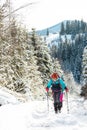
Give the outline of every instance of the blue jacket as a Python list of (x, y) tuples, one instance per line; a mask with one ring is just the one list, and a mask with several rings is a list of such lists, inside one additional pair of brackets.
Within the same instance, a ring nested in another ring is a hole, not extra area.
[(52, 87), (52, 84), (60, 84), (63, 92), (66, 88), (66, 85), (64, 81), (60, 78), (59, 78), (55, 81), (54, 82), (51, 78), (49, 81), (47, 85), (48, 88)]

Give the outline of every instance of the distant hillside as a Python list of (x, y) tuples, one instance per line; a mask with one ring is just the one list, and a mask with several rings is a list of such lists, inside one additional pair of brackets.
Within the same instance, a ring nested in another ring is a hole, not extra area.
[[(60, 32), (61, 24), (63, 22), (65, 25), (68, 20), (63, 20), (65, 21), (61, 21), (61, 22), (57, 24), (50, 27), (46, 28), (42, 30), (38, 30), (35, 32), (39, 35), (43, 36), (47, 34), (47, 28), (49, 31), (49, 33), (51, 33), (55, 34), (59, 32)], [(70, 20), (69, 19), (69, 21), (70, 21)]]
[(47, 33), (47, 29), (49, 30), (49, 33), (58, 33), (60, 30), (61, 23), (60, 23), (58, 24), (57, 24), (51, 27), (45, 29), (36, 31), (37, 34), (40, 35), (46, 35)]

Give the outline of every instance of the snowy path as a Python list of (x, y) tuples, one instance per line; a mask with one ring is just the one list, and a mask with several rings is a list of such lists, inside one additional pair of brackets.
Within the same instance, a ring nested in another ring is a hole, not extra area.
[(63, 106), (62, 113), (55, 114), (53, 110), (53, 103), (51, 100), (49, 103), (49, 107), (50, 105), (49, 113), (47, 110), (47, 101), (34, 101), (27, 103), (14, 105), (8, 104), (10, 105), (4, 105), (1, 107), (0, 108), (0, 130), (54, 130), (52, 129), (56, 130), (60, 129), (61, 130), (66, 129), (64, 128), (71, 130), (86, 130), (87, 128), (87, 107), (86, 109), (87, 104), (81, 105), (83, 104), (83, 100), (81, 99), (76, 99), (73, 98), (69, 99), (69, 113), (68, 115), (67, 110), (66, 101), (64, 101)]

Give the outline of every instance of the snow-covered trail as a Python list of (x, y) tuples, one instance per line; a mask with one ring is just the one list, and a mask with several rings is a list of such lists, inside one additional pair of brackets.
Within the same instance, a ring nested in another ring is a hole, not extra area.
[(63, 105), (62, 112), (57, 114), (53, 111), (53, 102), (51, 101), (49, 101), (49, 111), (48, 113), (47, 105), (47, 101), (31, 101), (27, 103), (20, 104), (14, 105), (8, 104), (10, 105), (4, 105), (1, 107), (0, 108), (0, 130), (50, 130), (58, 130), (58, 129), (62, 130), (66, 128), (66, 129), (68, 128), (70, 130), (86, 130), (87, 128), (87, 107), (86, 109), (87, 104), (82, 105), (83, 103), (83, 99), (69, 98), (69, 115), (67, 112), (67, 106), (66, 99), (63, 103)]

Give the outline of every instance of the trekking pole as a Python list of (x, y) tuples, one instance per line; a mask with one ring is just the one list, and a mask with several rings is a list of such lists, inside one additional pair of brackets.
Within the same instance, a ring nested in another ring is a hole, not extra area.
[(67, 99), (67, 112), (69, 115), (69, 108), (68, 97), (68, 92), (66, 92), (67, 97), (66, 95)]
[(49, 93), (47, 91), (47, 107), (49, 113)]

